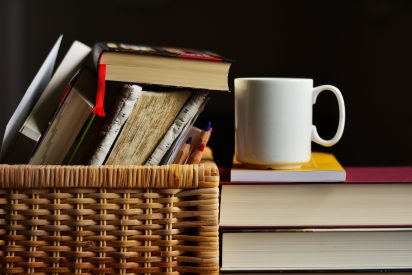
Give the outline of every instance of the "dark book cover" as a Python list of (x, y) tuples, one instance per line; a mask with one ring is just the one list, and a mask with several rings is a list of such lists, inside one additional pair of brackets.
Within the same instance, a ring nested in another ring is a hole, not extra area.
[(121, 43), (109, 42), (97, 42), (93, 47), (93, 62), (97, 68), (97, 66), (99, 63), (99, 58), (103, 52), (111, 52), (128, 53), (146, 55), (153, 55), (176, 58), (180, 58), (200, 60), (220, 62), (226, 62), (231, 63), (233, 61), (218, 54), (211, 51), (205, 50), (200, 50), (194, 49), (173, 47), (161, 46), (157, 46), (137, 45)]
[[(160, 46), (156, 46), (136, 45), (123, 43), (107, 42), (98, 42), (94, 44), (92, 52), (92, 63), (98, 74), (98, 83), (96, 97), (96, 103), (93, 112), (96, 115), (104, 117), (105, 113), (104, 106), (105, 88), (107, 64), (101, 63), (101, 57), (104, 52), (110, 52), (152, 56), (159, 56), (167, 58), (186, 59), (196, 60), (208, 62), (216, 62), (231, 66), (232, 61), (208, 50), (200, 50), (184, 48)], [(228, 90), (228, 87), (220, 89), (221, 88), (215, 90)], [(154, 83), (162, 85), (163, 83)], [(169, 83), (168, 85), (176, 86)], [(186, 86), (184, 85), (176, 85), (179, 86)], [(207, 87), (201, 87), (207, 89)]]

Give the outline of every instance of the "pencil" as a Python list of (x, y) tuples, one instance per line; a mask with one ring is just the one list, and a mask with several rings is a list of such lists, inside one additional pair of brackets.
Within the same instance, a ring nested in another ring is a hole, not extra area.
[(202, 144), (195, 149), (190, 156), (187, 162), (189, 164), (197, 164), (201, 161), (203, 152), (205, 149), (205, 144), (202, 143)]
[(211, 132), (212, 131), (211, 122), (208, 122), (206, 126), (205, 126), (200, 134), (200, 140), (198, 145), (203, 144), (205, 144), (206, 145), (210, 138)]
[(186, 140), (185, 144), (182, 145), (178, 153), (177, 154), (173, 163), (176, 164), (184, 164), (189, 155), (191, 147), (192, 141), (192, 137), (190, 137)]

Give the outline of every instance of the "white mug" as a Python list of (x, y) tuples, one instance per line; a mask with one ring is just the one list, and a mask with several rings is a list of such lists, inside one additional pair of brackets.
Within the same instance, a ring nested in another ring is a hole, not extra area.
[[(235, 83), (235, 156), (238, 161), (248, 166), (256, 166), (262, 168), (285, 169), (297, 168), (311, 159), (311, 141), (324, 146), (331, 146), (337, 143), (342, 135), (345, 122), (345, 110), (344, 101), (341, 93), (336, 87), (329, 85), (318, 86), (314, 88), (312, 79), (289, 78), (236, 78)], [(317, 96), (323, 91), (330, 91), (336, 96), (339, 108), (339, 121), (337, 131), (333, 138), (329, 140), (322, 139), (318, 134), (316, 127), (312, 123), (312, 105), (316, 102)]]

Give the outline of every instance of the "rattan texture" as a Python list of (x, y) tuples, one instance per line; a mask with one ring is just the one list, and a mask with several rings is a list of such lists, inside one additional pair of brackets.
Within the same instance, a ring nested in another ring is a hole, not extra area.
[(0, 165), (0, 274), (173, 274), (190, 273), (219, 274), (219, 246), (218, 223), (219, 199), (219, 174), (216, 166), (211, 160), (197, 165), (131, 166), (54, 166)]

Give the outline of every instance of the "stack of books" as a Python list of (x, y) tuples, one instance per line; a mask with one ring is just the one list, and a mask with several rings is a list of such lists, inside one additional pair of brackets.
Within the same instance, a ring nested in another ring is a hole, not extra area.
[(238, 165), (231, 170), (231, 181), (222, 182), (220, 224), (222, 239), (222, 272), (231, 274), (242, 273), (275, 273), (282, 272), (315, 273), (319, 272), (332, 274), (361, 272), (366, 273), (412, 271), (412, 184), (412, 167), (342, 167), (333, 155), (324, 153), (313, 153), (312, 162), (300, 169), (290, 171), (262, 170), (247, 170)]
[[(197, 118), (204, 108), (210, 91), (228, 91), (228, 72), (232, 62), (212, 52), (178, 48), (143, 46), (114, 43), (96, 43), (93, 48), (75, 41), (54, 73), (53, 69), (62, 38), (60, 36), (14, 114), (7, 127), (0, 157), (3, 163), (53, 164), (126, 165), (155, 165), (172, 163), (177, 152), (192, 133), (194, 140), (198, 140), (203, 131), (195, 131), (193, 126)], [(199, 148), (200, 144), (193, 143), (187, 159)]]

